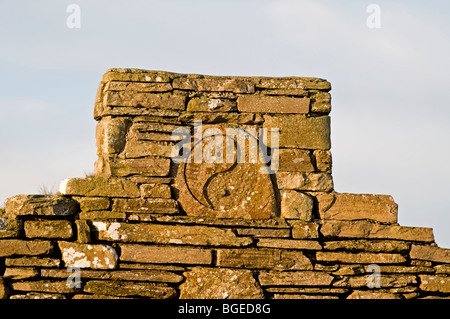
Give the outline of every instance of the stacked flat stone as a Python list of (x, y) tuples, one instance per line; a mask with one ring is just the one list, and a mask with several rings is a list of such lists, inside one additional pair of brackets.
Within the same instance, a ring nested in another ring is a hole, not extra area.
[[(339, 299), (380, 298), (402, 299), (421, 298), (448, 298), (450, 294), (450, 250), (437, 247), (431, 228), (399, 226), (397, 222), (397, 206), (391, 196), (334, 192), (331, 171), (330, 134), (330, 82), (314, 78), (220, 77), (131, 69), (110, 69), (104, 76), (97, 93), (94, 116), (98, 122), (96, 140), (98, 160), (95, 165), (95, 176), (63, 180), (58, 195), (19, 195), (8, 199), (0, 221), (0, 298), (71, 298), (316, 298)], [(175, 163), (172, 157), (173, 146), (180, 140), (171, 133), (179, 127), (192, 132), (198, 119), (207, 127), (231, 127), (278, 128), (280, 132), (278, 149), (279, 167), (274, 174), (255, 176), (252, 164), (240, 164), (224, 170), (225, 174), (212, 164), (208, 166)], [(208, 188), (214, 178), (219, 178), (215, 187)], [(233, 194), (230, 184), (241, 188)], [(227, 207), (217, 207), (215, 199)]]

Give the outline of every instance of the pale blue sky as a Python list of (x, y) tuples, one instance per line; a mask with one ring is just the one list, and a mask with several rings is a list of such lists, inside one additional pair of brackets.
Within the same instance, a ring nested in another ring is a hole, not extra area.
[[(60, 1), (31, 1), (1, 0), (0, 5), (0, 148), (0, 201), (19, 193), (37, 193), (41, 184), (56, 190), (62, 179), (92, 173), (95, 154), (93, 108), (95, 93), (103, 73), (110, 67), (129, 67), (178, 72), (220, 75), (313, 76), (324, 78), (332, 82), (332, 134), (333, 172), (336, 191), (343, 192), (391, 194), (399, 205), (400, 225), (434, 227), (437, 244), (450, 248), (450, 183), (450, 125), (450, 58), (450, 3), (446, 1), (215, 1)], [(381, 29), (369, 29), (366, 25), (367, 7), (371, 2), (381, 7)], [(66, 7), (73, 2), (81, 7), (81, 29), (68, 29)]]

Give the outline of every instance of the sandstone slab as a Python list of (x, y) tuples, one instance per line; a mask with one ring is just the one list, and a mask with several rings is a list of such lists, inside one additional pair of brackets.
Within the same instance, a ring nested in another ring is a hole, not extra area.
[(415, 259), (431, 261), (435, 262), (448, 263), (450, 264), (450, 249), (429, 246), (419, 245), (412, 245), (410, 255), (411, 259)]
[(178, 213), (179, 210), (177, 201), (167, 198), (140, 198), (136, 199), (115, 199), (112, 208), (113, 211), (118, 212), (124, 212), (147, 213), (172, 214)]
[(41, 280), (36, 281), (30, 281), (12, 282), (11, 286), (13, 290), (24, 291), (38, 292), (55, 293), (73, 293), (77, 292), (81, 290), (80, 288), (72, 287), (65, 281)]
[(72, 178), (63, 180), (60, 185), (60, 192), (65, 195), (74, 195), (92, 197), (140, 197), (140, 192), (136, 184), (125, 179), (113, 178), (107, 179), (100, 177), (88, 177), (86, 178)]
[(319, 238), (319, 225), (316, 223), (312, 222), (308, 223), (309, 222), (299, 222), (295, 221), (295, 222), (292, 226), (292, 237), (295, 239), (315, 239)]
[[(279, 147), (328, 150), (331, 146), (330, 135), (330, 119), (328, 116), (318, 117), (307, 117), (303, 115), (295, 115), (279, 115), (275, 116), (271, 115), (264, 115), (264, 122), (263, 127), (269, 129), (279, 129)], [(272, 147), (271, 142), (271, 138), (268, 141), (268, 146)]]
[(78, 197), (74, 199), (79, 203), (81, 211), (93, 211), (106, 210), (110, 208), (110, 203), (111, 205), (110, 199), (106, 197)]
[(281, 211), (281, 217), (288, 219), (298, 219), (306, 221), (311, 221), (312, 217), (312, 211), (314, 203), (312, 198), (308, 195), (294, 190), (281, 190), (280, 193), (281, 199), (281, 203), (280, 207)]
[(283, 97), (248, 95), (243, 95), (238, 97), (237, 102), (237, 107), (240, 112), (272, 113), (294, 113), (305, 114), (309, 112), (310, 102), (310, 98), (305, 98)]
[(167, 176), (170, 171), (170, 162), (171, 162), (169, 158), (150, 157), (146, 157), (144, 158), (132, 158), (126, 159), (112, 158), (108, 159), (104, 168), (100, 166), (98, 170), (99, 174), (103, 174), (103, 176), (112, 176), (121, 177), (133, 175), (152, 176)]
[(450, 291), (450, 277), (448, 276), (436, 275), (419, 275), (420, 279), (420, 289), (421, 289), (425, 291), (429, 291), (445, 293), (449, 293)]
[(187, 111), (194, 112), (225, 112), (236, 111), (236, 102), (228, 99), (215, 98), (201, 97), (196, 97), (189, 100), (187, 107)]
[(141, 93), (129, 92), (125, 91), (113, 92), (109, 91), (104, 95), (103, 100), (103, 104), (109, 106), (137, 107), (152, 108), (156, 108), (172, 110), (184, 110), (186, 106), (185, 105), (186, 97), (183, 95), (161, 94), (149, 93)]
[(333, 182), (331, 174), (323, 173), (312, 173), (290, 172), (277, 172), (276, 177), (278, 188), (284, 190), (286, 189), (293, 190), (316, 191), (321, 192), (328, 192), (333, 190)]
[(174, 89), (186, 90), (201, 91), (207, 91), (205, 92), (214, 91), (220, 92), (224, 91), (226, 92), (243, 93), (254, 93), (255, 89), (254, 84), (248, 81), (243, 80), (234, 78), (222, 78), (218, 77), (216, 78), (202, 78), (196, 79), (184, 78), (180, 78), (174, 79), (173, 84), (172, 83)]
[(321, 194), (316, 197), (319, 204), (319, 214), (321, 219), (346, 220), (352, 220), (367, 219), (385, 223), (397, 223), (397, 212), (398, 206), (394, 201), (392, 197), (387, 195), (358, 194), (342, 193), (331, 193), (329, 194)]
[(212, 252), (210, 249), (192, 248), (184, 247), (162, 246), (127, 245), (120, 245), (121, 250), (120, 261), (130, 262), (151, 263), (188, 264), (207, 265), (212, 263)]
[(377, 252), (403, 252), (409, 250), (410, 246), (409, 244), (403, 241), (385, 240), (362, 240), (352, 240), (330, 241), (326, 241), (324, 244), (324, 248), (327, 250), (341, 250), (354, 251)]
[(402, 299), (400, 295), (391, 293), (383, 292), (370, 291), (366, 291), (362, 290), (364, 291), (355, 291), (350, 294), (347, 298), (348, 299)]
[(309, 270), (313, 268), (310, 260), (301, 251), (290, 251), (279, 249), (269, 249), (261, 248), (257, 249), (251, 248), (246, 249), (221, 249), (217, 250), (217, 266), (222, 267), (248, 268), (253, 269), (278, 269), (301, 270)]
[(259, 282), (263, 286), (329, 286), (333, 280), (333, 276), (323, 272), (309, 271), (287, 271), (283, 272), (261, 272), (258, 277)]
[(123, 296), (136, 297), (143, 297), (155, 299), (163, 299), (174, 298), (177, 294), (175, 289), (162, 284), (142, 282), (122, 281), (94, 280), (87, 282), (83, 289), (84, 292), (101, 295)]
[(399, 254), (377, 253), (369, 253), (363, 252), (359, 253), (337, 252), (324, 252), (320, 251), (316, 253), (316, 259), (319, 261), (333, 262), (350, 263), (369, 263), (367, 264), (378, 263), (380, 264), (385, 263), (401, 263), (407, 261), (403, 256)]
[(103, 222), (97, 221), (92, 223), (97, 232), (99, 240), (117, 241), (124, 242), (146, 242), (160, 244), (174, 244), (214, 246), (244, 246), (252, 243), (251, 238), (242, 237), (238, 237), (231, 231), (214, 227), (200, 226), (167, 225), (142, 223), (140, 224), (133, 224), (114, 222)]
[(263, 299), (264, 295), (261, 288), (254, 278), (250, 270), (243, 270), (220, 268), (213, 268), (195, 267), (191, 270), (184, 273), (186, 280), (180, 287), (180, 299)]
[(165, 184), (159, 184), (153, 183), (151, 184), (144, 184), (140, 185), (140, 189), (142, 197), (147, 198), (147, 197), (158, 198), (171, 198), (171, 188), (169, 185)]
[(56, 195), (16, 195), (16, 196), (9, 198), (5, 202), (5, 210), (7, 218), (13, 219), (17, 216), (35, 215), (48, 216), (67, 216), (72, 215), (78, 211), (78, 204), (72, 199)]
[(368, 221), (329, 221), (325, 221), (319, 231), (327, 238), (357, 238), (380, 239), (389, 239), (424, 242), (433, 242), (434, 240), (433, 232), (431, 228), (417, 227), (410, 227), (394, 225), (389, 225), (372, 223)]
[(311, 158), (310, 151), (292, 148), (292, 149), (278, 149), (279, 155), (279, 163), (278, 172), (314, 172), (314, 167), (312, 163)]
[(117, 267), (118, 256), (115, 250), (111, 246), (100, 244), (84, 244), (69, 242), (62, 242), (61, 240), (58, 244), (62, 254), (62, 258), (66, 267), (92, 268), (93, 269), (113, 269)]
[(281, 239), (264, 238), (260, 238), (257, 243), (257, 247), (278, 248), (287, 249), (310, 250), (321, 250), (322, 248), (318, 241), (309, 240)]
[(0, 240), (0, 257), (7, 257), (17, 255), (33, 256), (44, 255), (50, 254), (53, 250), (53, 243), (49, 241), (41, 240), (31, 240), (9, 239)]
[(25, 237), (30, 238), (53, 238), (68, 239), (73, 236), (72, 224), (70, 221), (62, 220), (43, 220), (41, 221), (29, 220), (24, 222)]

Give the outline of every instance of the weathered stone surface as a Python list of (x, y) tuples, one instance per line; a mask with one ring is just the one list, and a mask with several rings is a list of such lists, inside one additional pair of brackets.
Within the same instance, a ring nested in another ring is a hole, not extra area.
[(162, 198), (141, 198), (137, 199), (115, 199), (113, 205), (112, 210), (116, 212), (127, 212), (144, 213), (148, 213), (171, 214), (178, 213), (178, 206), (177, 201), (172, 199)]
[(105, 219), (112, 220), (110, 219), (119, 220), (124, 220), (127, 218), (127, 214), (123, 212), (103, 211), (93, 211), (89, 212), (82, 212), (79, 214), (79, 218), (85, 220)]
[(107, 83), (104, 89), (106, 91), (123, 91), (146, 92), (167, 92), (172, 90), (172, 85), (169, 83), (154, 83), (132, 82), (112, 81)]
[(62, 258), (66, 267), (92, 268), (95, 269), (113, 269), (117, 267), (117, 263), (118, 257), (116, 251), (111, 246), (99, 244), (82, 244), (70, 242), (58, 242), (58, 244), (62, 254)]
[(0, 238), (14, 238), (19, 237), (23, 228), (23, 221), (18, 219), (0, 218)]
[[(118, 270), (112, 271), (90, 270), (82, 269), (84, 270), (80, 270), (80, 277), (86, 279), (118, 280), (133, 281), (165, 282), (168, 283), (178, 283), (184, 280), (183, 276), (177, 274), (172, 272), (160, 270), (148, 269)], [(72, 275), (72, 272), (64, 269), (41, 269), (41, 277), (60, 278), (67, 278)]]
[(315, 239), (319, 238), (319, 225), (316, 223), (295, 222), (292, 226), (292, 237), (295, 239)]
[(95, 113), (96, 118), (97, 120), (103, 117), (108, 116), (151, 116), (155, 118), (155, 121), (158, 121), (158, 117), (163, 118), (161, 117), (175, 118), (181, 114), (177, 111), (166, 109), (156, 109), (137, 107), (127, 107), (109, 106), (105, 106), (104, 107), (102, 103), (102, 108)]
[(157, 176), (168, 176), (170, 169), (170, 158), (145, 157), (147, 158), (126, 159), (122, 159), (114, 158), (109, 159), (109, 168), (105, 168), (103, 171), (104, 176), (116, 176), (120, 177), (132, 175)]
[(258, 249), (250, 248), (248, 249), (221, 249), (217, 250), (217, 266), (222, 267), (231, 267), (257, 269), (277, 269), (300, 270), (308, 270), (312, 269), (311, 261), (301, 252), (276, 249), (266, 249), (262, 248)]
[(336, 288), (330, 287), (332, 288), (322, 287), (283, 287), (278, 286), (274, 287), (269, 287), (265, 288), (265, 291), (273, 293), (284, 293), (295, 294), (299, 293), (316, 294), (340, 294), (347, 293), (349, 289), (341, 288)]
[(335, 262), (350, 263), (369, 263), (367, 264), (376, 263), (401, 263), (407, 261), (403, 256), (399, 254), (377, 253), (368, 253), (364, 252), (358, 253), (336, 252), (324, 252), (320, 251), (316, 253), (316, 259), (319, 261)]
[[(432, 267), (420, 266), (413, 266), (391, 265), (380, 265), (380, 272), (383, 273), (397, 273), (401, 274), (414, 273), (432, 273), (436, 270)], [(368, 266), (365, 266), (367, 273), (371, 271), (368, 269), (370, 265), (366, 265)]]
[(331, 174), (321, 173), (312, 173), (290, 172), (277, 172), (276, 175), (277, 184), (279, 189), (301, 190), (314, 191), (328, 192), (333, 190), (333, 182)]
[(5, 265), (7, 266), (28, 267), (59, 267), (60, 263), (60, 260), (58, 259), (49, 258), (45, 257), (22, 257), (18, 258), (6, 258), (5, 261)]
[(210, 225), (219, 226), (242, 227), (269, 228), (279, 228), (290, 229), (290, 225), (286, 221), (285, 219), (277, 218), (262, 220), (243, 219), (231, 218), (225, 218), (203, 217), (188, 216), (172, 215), (148, 215), (152, 218), (144, 221), (154, 221), (166, 223), (187, 224)]
[(4, 278), (8, 278), (14, 280), (20, 280), (30, 278), (38, 277), (40, 274), (39, 270), (34, 268), (28, 268), (24, 267), (16, 268), (7, 267), (4, 272), (3, 276)]
[(11, 283), (12, 290), (25, 291), (41, 292), (54, 293), (74, 293), (80, 291), (81, 289), (74, 287), (70, 287), (66, 281), (59, 281), (41, 280), (36, 281), (27, 281), (15, 282)]
[(420, 289), (424, 290), (425, 291), (431, 291), (436, 292), (449, 293), (450, 291), (450, 277), (446, 276), (438, 275), (439, 276), (431, 275), (419, 275), (420, 279)]
[(314, 167), (311, 161), (310, 151), (306, 150), (294, 149), (279, 149), (279, 163), (278, 172), (314, 172)]
[(120, 92), (106, 92), (103, 98), (103, 104), (110, 106), (137, 107), (154, 108), (158, 108), (172, 110), (185, 110), (185, 105), (186, 97), (183, 95), (161, 94), (149, 93), (139, 93), (122, 91)]
[(159, 156), (168, 158), (172, 156), (171, 155), (174, 145), (170, 143), (164, 142), (144, 141), (133, 139), (127, 141), (124, 151), (125, 158), (138, 158), (150, 156)]
[(450, 264), (450, 249), (420, 245), (412, 245), (410, 255), (411, 259), (415, 259), (431, 261), (435, 262), (448, 263)]
[(257, 88), (274, 89), (298, 89), (323, 90), (327, 91), (331, 89), (331, 84), (327, 81), (322, 79), (307, 77), (284, 77), (274, 78), (265, 77), (258, 79), (254, 79)]
[(80, 243), (90, 243), (91, 241), (91, 232), (90, 227), (87, 221), (82, 219), (80, 219), (75, 221), (77, 233), (77, 242)]
[(114, 81), (139, 82), (170, 82), (176, 74), (174, 73), (162, 71), (151, 71), (139, 69), (129, 68), (110, 68), (103, 76), (103, 82)]
[(261, 272), (258, 277), (259, 282), (263, 286), (326, 286), (330, 285), (333, 279), (333, 276), (322, 272), (310, 271), (287, 271), (285, 272)]
[(317, 150), (316, 149), (313, 153), (316, 161), (316, 166), (318, 171), (329, 173), (331, 173), (332, 169), (332, 158), (331, 151)]
[(345, 299), (402, 299), (400, 295), (396, 294), (382, 292), (370, 291), (354, 291)]
[[(183, 162), (179, 164), (175, 185), (179, 192), (178, 200), (187, 215), (223, 218), (234, 218), (267, 219), (275, 216), (277, 210), (275, 194), (268, 168), (257, 154), (257, 138), (248, 131), (233, 131), (237, 134), (229, 134), (231, 127), (221, 126), (215, 126), (216, 136), (226, 136), (214, 145), (211, 135), (205, 135), (201, 142), (194, 145), (191, 152), (193, 160), (188, 162)], [(220, 152), (218, 148), (222, 148), (221, 160), (211, 160), (212, 155), (207, 157), (203, 154), (212, 154), (210, 145), (214, 146), (213, 150)], [(202, 129), (208, 134), (207, 130), (212, 128), (203, 124)], [(250, 154), (254, 155), (254, 162), (250, 161)], [(232, 145), (231, 153), (227, 144)], [(222, 155), (226, 149), (227, 156)], [(197, 154), (203, 155), (200, 159)]]
[(18, 294), (12, 295), (11, 294), (10, 299), (15, 299), (26, 300), (30, 299), (31, 300), (39, 300), (43, 299), (45, 300), (66, 299), (66, 298), (63, 294), (57, 293), (49, 293), (29, 292), (31, 293), (23, 294)]
[(120, 245), (121, 252), (120, 259), (122, 261), (149, 263), (163, 263), (207, 265), (212, 263), (212, 251), (209, 249), (178, 247), (167, 246), (163, 247), (155, 246), (131, 245)]
[(139, 197), (140, 193), (136, 184), (125, 179), (113, 178), (107, 179), (99, 177), (88, 177), (86, 178), (72, 178), (63, 180), (60, 185), (60, 192), (65, 195), (80, 195), (90, 197)]
[(210, 113), (202, 112), (194, 113), (188, 112), (180, 115), (179, 120), (184, 123), (192, 123), (196, 120), (201, 120), (203, 124), (224, 123), (247, 124), (261, 124), (265, 121), (261, 114), (251, 113), (234, 113), (216, 112)]
[(417, 227), (409, 227), (394, 225), (388, 225), (372, 223), (368, 221), (333, 221), (325, 221), (320, 229), (320, 231), (326, 238), (366, 238), (370, 239), (374, 238), (379, 239), (391, 239), (413, 241), (430, 242), (434, 241), (433, 233), (431, 228)]
[(310, 96), (311, 100), (311, 112), (313, 112), (327, 114), (331, 111), (331, 97), (329, 93), (325, 92), (318, 92), (316, 93), (315, 93)]
[(264, 295), (259, 285), (254, 278), (250, 270), (242, 270), (214, 268), (195, 267), (191, 270), (184, 273), (186, 280), (180, 287), (180, 299), (263, 299)]
[(309, 240), (302, 240), (282, 239), (260, 238), (257, 243), (257, 247), (278, 248), (289, 249), (312, 250), (321, 250), (322, 246), (317, 241)]
[(0, 257), (7, 257), (17, 255), (24, 255), (28, 256), (39, 255), (43, 255), (50, 254), (53, 250), (53, 246), (52, 242), (48, 241), (38, 240), (31, 240), (9, 239), (0, 240)]
[[(379, 281), (380, 287), (404, 287), (410, 285), (417, 285), (417, 276), (413, 275), (397, 274), (385, 274), (381, 272), (379, 277)], [(340, 280), (335, 282), (333, 285), (337, 287), (349, 287), (353, 288), (368, 287), (368, 283), (374, 283), (373, 275), (368, 274), (361, 276), (353, 276), (345, 277)]]
[(362, 240), (349, 240), (333, 241), (329, 241), (324, 243), (324, 248), (327, 250), (343, 250), (373, 252), (400, 252), (407, 251), (411, 246), (407, 243), (402, 241), (382, 240)]
[(156, 198), (171, 198), (171, 188), (169, 185), (165, 184), (159, 184), (154, 183), (150, 184), (143, 184), (140, 186), (141, 196), (145, 198), (149, 197)]
[(76, 200), (79, 204), (82, 211), (87, 211), (85, 212), (91, 211), (106, 210), (110, 208), (110, 199), (106, 197), (77, 197)]
[(277, 238), (290, 237), (290, 233), (291, 233), (289, 229), (275, 228), (277, 229), (263, 228), (237, 228), (235, 230), (239, 236), (243, 236), (264, 237), (273, 237)]
[(97, 155), (106, 154), (117, 154), (121, 153), (125, 145), (126, 141), (126, 137), (131, 124), (131, 120), (127, 118), (119, 117), (114, 117), (108, 116), (103, 118), (97, 125), (96, 130), (96, 141)]
[(271, 96), (245, 95), (238, 96), (237, 103), (237, 107), (240, 112), (270, 113), (294, 113), (305, 114), (309, 112), (310, 98), (277, 97)]
[(443, 265), (437, 265), (434, 267), (436, 271), (436, 274), (450, 274), (450, 264), (445, 264)]
[(28, 238), (55, 238), (68, 239), (72, 237), (73, 235), (72, 225), (70, 221), (62, 220), (49, 220), (35, 221), (29, 220), (24, 223), (25, 236)]
[(228, 99), (213, 98), (203, 97), (198, 97), (196, 98), (192, 98), (188, 103), (187, 107), (187, 111), (194, 112), (225, 112), (236, 111), (236, 102)]
[[(330, 133), (330, 119), (328, 116), (320, 117), (307, 117), (303, 115), (279, 115), (275, 116), (269, 115), (264, 115), (264, 122), (263, 127), (269, 129), (279, 129), (279, 147), (285, 147), (309, 149), (316, 149), (327, 150), (331, 148)], [(272, 147), (271, 143), (271, 139), (268, 139), (268, 146)]]
[(281, 202), (281, 206), (280, 204), (281, 212), (281, 217), (288, 219), (298, 219), (306, 221), (310, 221), (312, 219), (313, 199), (309, 196), (303, 193), (293, 190), (280, 190)]
[(113, 222), (103, 222), (97, 221), (92, 224), (97, 231), (99, 240), (117, 241), (124, 242), (146, 242), (160, 244), (172, 244), (224, 246), (244, 246), (252, 243), (252, 239), (244, 237), (238, 237), (231, 231), (213, 227), (201, 226), (166, 225), (156, 224), (133, 224)]
[(387, 195), (358, 194), (340, 193), (331, 193), (329, 194), (321, 194), (316, 197), (319, 204), (319, 214), (321, 219), (346, 220), (352, 220), (367, 219), (385, 223), (397, 223), (397, 210), (398, 206), (394, 201), (392, 197)]
[(180, 78), (174, 79), (173, 84), (172, 83), (174, 89), (186, 90), (201, 91), (222, 91), (238, 93), (254, 93), (255, 89), (254, 84), (248, 81), (243, 80), (234, 78), (221, 78), (208, 78), (198, 79)]
[(267, 95), (274, 96), (272, 95), (279, 96), (290, 96), (307, 97), (308, 95), (308, 90), (291, 88), (292, 89), (270, 89), (262, 90), (261, 93), (263, 95)]
[(87, 282), (83, 290), (85, 292), (102, 295), (122, 296), (139, 297), (143, 297), (155, 299), (163, 299), (174, 298), (177, 294), (175, 289), (162, 284), (143, 282), (121, 281), (93, 280)]
[(5, 214), (7, 218), (14, 219), (16, 216), (33, 215), (69, 216), (77, 212), (78, 208), (78, 204), (71, 199), (56, 195), (18, 195), (8, 198), (5, 202)]

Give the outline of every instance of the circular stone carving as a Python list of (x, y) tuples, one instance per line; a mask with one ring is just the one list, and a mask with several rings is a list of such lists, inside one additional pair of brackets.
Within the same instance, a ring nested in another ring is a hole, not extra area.
[[(259, 156), (254, 157), (254, 163), (250, 163), (249, 151), (245, 152), (245, 161), (237, 159), (240, 154), (240, 147), (236, 137), (229, 137), (224, 134), (222, 150), (226, 150), (226, 143), (234, 146), (234, 157), (232, 163), (226, 163), (225, 157), (222, 163), (205, 162), (203, 157), (201, 163), (189, 162), (182, 162), (179, 166), (176, 181), (176, 186), (180, 192), (178, 200), (187, 215), (227, 218), (267, 219), (275, 216), (276, 210), (276, 202), (273, 185), (266, 165), (260, 161)], [(203, 155), (205, 150), (214, 142), (214, 137), (204, 137), (202, 142), (192, 146), (191, 154), (201, 151)], [(225, 155), (220, 153), (216, 157)]]

